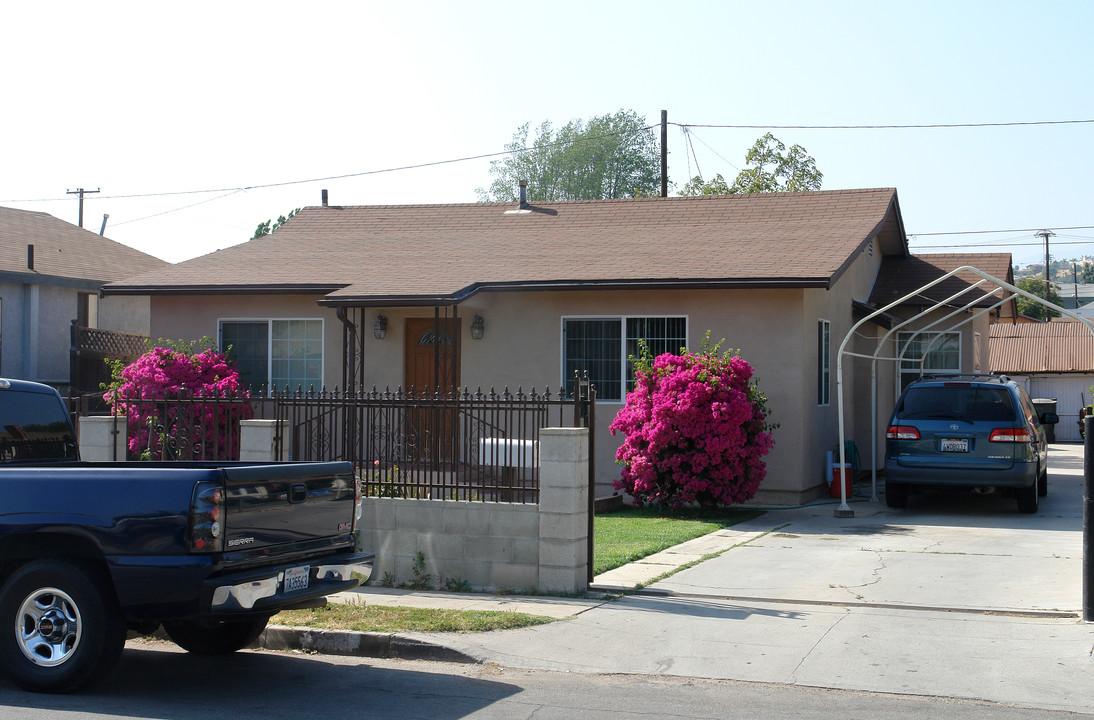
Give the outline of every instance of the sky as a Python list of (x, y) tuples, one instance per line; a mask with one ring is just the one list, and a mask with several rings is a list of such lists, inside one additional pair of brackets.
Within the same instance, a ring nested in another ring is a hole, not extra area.
[[(549, 3), (431, 0), (412, 2), (102, 2), (23, 2), (6, 5), (0, 55), (4, 107), (0, 115), (0, 206), (45, 212), (78, 223), (77, 188), (100, 191), (85, 194), (84, 227), (98, 232), (107, 213), (105, 236), (174, 263), (247, 241), (260, 222), (319, 202), (324, 188), (335, 206), (473, 202), (490, 181), (490, 158), (447, 162), (501, 152), (519, 127), (634, 110), (653, 126), (668, 111), (669, 176), (678, 189), (693, 175), (735, 177), (755, 139), (770, 131), (786, 145), (801, 144), (824, 175), (823, 190), (895, 186), (912, 252), (1012, 252), (1016, 269), (1045, 258), (1040, 229), (1050, 229), (1054, 260), (1094, 255), (1094, 121), (1094, 109), (1093, 2), (1086, 0), (736, 1), (555, 0)], [(964, 125), (950, 128), (842, 128), (866, 125)]]

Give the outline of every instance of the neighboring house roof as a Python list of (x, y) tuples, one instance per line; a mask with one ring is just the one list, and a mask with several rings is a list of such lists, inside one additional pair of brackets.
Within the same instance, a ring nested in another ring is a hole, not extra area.
[(1056, 373), (1076, 372), (1081, 373), (1094, 372), (1094, 336), (1083, 322), (1057, 319), (1047, 323), (1042, 322), (1013, 324), (1008, 322), (991, 324), (989, 340), (991, 372), (1018, 374), (1047, 372)]
[(558, 202), (531, 205), (523, 211), (514, 203), (303, 208), (274, 234), (108, 286), (105, 292), (121, 294), (283, 293), (329, 293), (323, 302), (330, 305), (451, 304), (483, 289), (634, 288), (643, 287), (829, 287), (876, 234), (883, 253), (905, 254), (907, 245), (894, 188), (815, 192)]
[[(883, 307), (913, 293), (943, 275), (965, 266), (973, 267), (1009, 284), (1014, 284), (1010, 253), (955, 253), (900, 256), (889, 256), (884, 258), (870, 298), (870, 304), (876, 307)], [(918, 307), (927, 307), (948, 299), (982, 279), (973, 273), (963, 272), (938, 284), (915, 296), (904, 304)], [(992, 291), (996, 299), (977, 301), (976, 306), (987, 307), (998, 301), (1004, 293), (992, 284), (986, 284), (959, 297), (950, 304), (959, 308)], [(1000, 314), (1010, 316), (1016, 315), (1016, 306)]]
[[(46, 213), (0, 207), (0, 275), (21, 282), (27, 282), (29, 277), (90, 281), (95, 285), (170, 266), (167, 262), (56, 218)], [(28, 248), (33, 245), (33, 269), (29, 268)]]
[(1069, 309), (1082, 308), (1094, 303), (1094, 284), (1081, 284), (1057, 282), (1058, 290), (1062, 300), (1061, 307)]

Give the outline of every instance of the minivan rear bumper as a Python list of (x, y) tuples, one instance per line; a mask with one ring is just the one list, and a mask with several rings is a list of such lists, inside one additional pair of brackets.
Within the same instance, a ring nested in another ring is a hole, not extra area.
[(887, 460), (885, 464), (885, 476), (887, 482), (942, 487), (977, 487), (1028, 488), (1037, 482), (1037, 462), (1016, 462), (1008, 469), (956, 469), (944, 467), (909, 467), (900, 464), (898, 460)]

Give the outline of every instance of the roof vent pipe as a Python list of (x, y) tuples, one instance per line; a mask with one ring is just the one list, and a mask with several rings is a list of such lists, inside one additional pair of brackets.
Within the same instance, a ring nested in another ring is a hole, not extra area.
[(520, 209), (528, 209), (527, 194), (527, 180), (519, 180), (519, 205)]
[(27, 268), (30, 270), (34, 270), (34, 244), (27, 244)]
[(321, 189), (321, 202), (323, 207), (328, 207), (328, 189)]

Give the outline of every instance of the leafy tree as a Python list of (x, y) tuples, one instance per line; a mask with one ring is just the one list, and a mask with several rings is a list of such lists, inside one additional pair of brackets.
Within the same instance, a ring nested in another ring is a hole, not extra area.
[(729, 184), (721, 174), (717, 174), (713, 179), (704, 182), (700, 176), (696, 176), (686, 183), (679, 194), (684, 196), (732, 194), (734, 192)]
[(657, 194), (660, 181), (660, 157), (658, 136), (635, 111), (621, 110), (616, 113), (591, 118), (588, 122), (576, 119), (555, 130), (549, 121), (541, 123), (529, 145), (529, 124), (522, 125), (505, 148), (511, 154), (491, 162), (490, 174), (495, 178), (488, 189), (475, 189), (480, 201), (510, 202), (519, 199), (519, 180), (528, 180), (528, 200), (541, 202), (565, 200), (619, 198)]
[(787, 152), (786, 146), (771, 134), (767, 133), (756, 141), (746, 156), (746, 166), (729, 186), (720, 174), (705, 183), (699, 175), (689, 181), (681, 191), (681, 195), (694, 195), (787, 192), (819, 190), (824, 176), (816, 167), (815, 161), (801, 145), (794, 144)]
[[(1039, 303), (1022, 296), (1018, 296), (1017, 301), (1018, 313), (1040, 320), (1044, 320), (1059, 316), (1059, 312), (1051, 310)], [(1026, 277), (1019, 280), (1015, 283), (1017, 287), (1038, 297), (1045, 298), (1045, 281), (1041, 278)], [(1062, 300), (1059, 294), (1059, 287), (1055, 284), (1051, 284), (1047, 301), (1057, 305), (1062, 305)], [(1049, 314), (1046, 319), (1046, 310)]]
[(284, 215), (279, 216), (276, 221), (268, 220), (262, 223), (258, 224), (254, 234), (251, 239), (252, 240), (268, 235), (278, 229), (299, 212), (300, 208), (296, 208), (286, 216)]
[(771, 431), (778, 426), (769, 422), (766, 397), (752, 377), (753, 368), (735, 352), (719, 353), (720, 342), (711, 348), (708, 333), (698, 353), (663, 354), (652, 360), (646, 347), (642, 346), (642, 358), (636, 358), (636, 383), (610, 427), (611, 433), (622, 432), (626, 437), (615, 458), (623, 467), (615, 488), (627, 490), (638, 504), (666, 507), (676, 507), (696, 503), (703, 506), (727, 505), (744, 502), (754, 496), (767, 471), (764, 459), (773, 445)]

